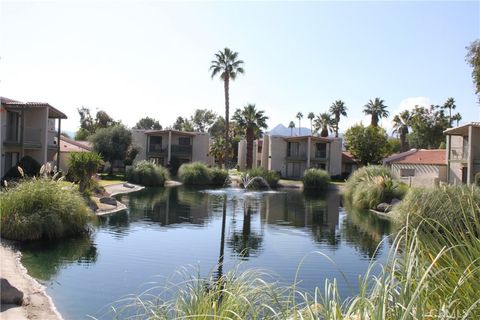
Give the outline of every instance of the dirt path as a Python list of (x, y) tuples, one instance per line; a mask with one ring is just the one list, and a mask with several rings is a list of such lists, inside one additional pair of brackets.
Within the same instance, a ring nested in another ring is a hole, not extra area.
[(12, 286), (23, 292), (24, 296), (24, 301), (22, 306), (12, 305), (1, 305), (0, 319), (5, 320), (21, 320), (26, 319), (57, 320), (62, 318), (56, 309), (51, 298), (45, 292), (45, 287), (40, 284), (34, 279), (28, 275), (26, 270), (20, 262), (20, 253), (14, 251), (4, 243), (0, 243), (0, 259), (1, 257), (0, 277), (8, 280)]

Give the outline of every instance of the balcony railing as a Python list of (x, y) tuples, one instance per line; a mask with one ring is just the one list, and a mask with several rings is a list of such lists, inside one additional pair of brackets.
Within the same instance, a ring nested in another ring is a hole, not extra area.
[(26, 144), (36, 144), (41, 145), (42, 143), (42, 138), (43, 134), (42, 133), (42, 129), (38, 128), (29, 127), (25, 127), (25, 131), (24, 142)]
[(161, 144), (150, 143), (148, 150), (149, 153), (162, 154), (167, 152), (167, 149), (161, 146), (163, 145)]
[(174, 155), (191, 155), (192, 153), (192, 146), (190, 145), (171, 145), (171, 153)]
[(468, 149), (465, 147), (452, 147), (450, 150), (450, 160), (467, 160), (468, 158)]
[(327, 152), (325, 151), (316, 151), (314, 154), (314, 159), (320, 159), (320, 160), (328, 158), (327, 157)]

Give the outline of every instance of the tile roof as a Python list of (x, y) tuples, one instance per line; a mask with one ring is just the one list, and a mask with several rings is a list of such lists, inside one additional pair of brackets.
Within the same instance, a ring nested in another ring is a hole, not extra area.
[(351, 153), (347, 151), (343, 151), (342, 154), (342, 163), (358, 163), (358, 160), (355, 159)]
[(67, 119), (67, 117), (64, 113), (47, 103), (43, 102), (26, 102), (26, 103), (7, 98), (3, 97), (0, 97), (1, 103), (2, 105), (14, 107), (48, 107), (49, 109), (49, 116), (50, 118), (54, 118)]
[(406, 155), (400, 156), (392, 160), (388, 163), (394, 163), (417, 164), (421, 164), (442, 165), (446, 165), (446, 149), (438, 149), (426, 150), (423, 149), (414, 151), (409, 153), (405, 151)]
[(86, 141), (76, 141), (68, 138), (64, 136), (61, 136), (60, 139), (61, 142), (60, 147), (60, 152), (87, 152), (92, 150), (90, 142)]

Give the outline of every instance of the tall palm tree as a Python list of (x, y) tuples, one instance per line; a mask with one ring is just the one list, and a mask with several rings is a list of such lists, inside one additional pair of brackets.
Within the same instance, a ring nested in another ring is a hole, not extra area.
[(292, 129), (291, 130), (291, 136), (293, 136), (293, 128), (295, 128), (295, 124), (292, 120), (289, 124), (288, 128)]
[(375, 98), (375, 100), (374, 101), (370, 100), (369, 101), (364, 107), (364, 108), (363, 112), (367, 115), (371, 115), (371, 126), (376, 127), (378, 127), (378, 122), (380, 118), (384, 118), (388, 117), (389, 113), (386, 109), (389, 107), (385, 105), (384, 106), (384, 101), (379, 98)]
[(252, 168), (253, 154), (253, 143), (254, 139), (259, 137), (262, 133), (262, 129), (266, 129), (267, 127), (266, 121), (268, 117), (264, 115), (264, 110), (258, 111), (256, 108), (255, 104), (249, 104), (244, 106), (243, 110), (239, 109), (236, 110), (232, 118), (236, 122), (239, 127), (244, 129), (247, 143), (247, 169)]
[[(228, 148), (230, 144), (229, 133), (229, 88), (230, 80), (235, 80), (238, 74), (243, 74), (244, 72), (243, 66), (244, 62), (238, 59), (238, 52), (233, 51), (226, 47), (223, 51), (218, 51), (215, 55), (215, 60), (212, 60), (210, 68), (211, 74), (212, 79), (219, 74), (221, 79), (224, 83), (225, 105), (225, 147)], [(227, 165), (228, 159), (228, 151), (229, 150), (225, 149), (225, 165)]]
[(300, 112), (298, 112), (296, 116), (298, 118), (299, 122), (299, 129), (298, 127), (299, 131), (299, 137), (301, 134), (301, 128), (300, 121), (303, 117), (303, 114)]
[(456, 113), (455, 115), (451, 116), (451, 120), (454, 121), (456, 121), (456, 126), (458, 127), (460, 119), (461, 121), (462, 119), (462, 117), (460, 113)]
[(448, 109), (449, 111), (449, 127), (452, 127), (452, 120), (455, 120), (453, 119), (452, 118), (452, 110), (456, 109), (455, 101), (454, 98), (450, 97), (450, 99), (449, 97), (441, 108), (442, 109)]
[(332, 116), (328, 113), (320, 113), (315, 120), (315, 131), (317, 131), (321, 130), (320, 136), (323, 137), (328, 137), (329, 133), (329, 128), (331, 133), (332, 132), (332, 128), (334, 124), (334, 122), (331, 117)]
[(330, 110), (331, 113), (334, 117), (334, 125), (335, 137), (338, 137), (339, 124), (341, 115), (342, 116), (347, 116), (347, 108), (342, 100), (337, 100), (331, 105)]
[(409, 128), (411, 121), (412, 116), (411, 115), (408, 109), (393, 117), (393, 133), (398, 133), (399, 135), (400, 140), (401, 144), (401, 152), (406, 152), (409, 148), (409, 146), (406, 138), (409, 132)]
[(315, 118), (315, 114), (312, 112), (311, 111), (308, 115), (308, 119), (310, 120), (310, 124), (311, 134), (313, 133), (312, 124), (313, 119)]

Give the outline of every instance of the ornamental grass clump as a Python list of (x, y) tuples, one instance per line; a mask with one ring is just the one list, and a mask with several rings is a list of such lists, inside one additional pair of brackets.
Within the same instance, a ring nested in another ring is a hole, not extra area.
[(211, 185), (218, 186), (224, 186), (228, 181), (228, 179), (229, 175), (227, 170), (225, 170), (218, 168), (211, 168), (209, 169), (210, 173), (210, 177)]
[(192, 162), (194, 163), (182, 164), (178, 171), (178, 176), (181, 181), (186, 185), (210, 185), (211, 183), (210, 171), (208, 167), (204, 164), (199, 162)]
[(151, 187), (164, 186), (165, 182), (169, 179), (169, 173), (167, 169), (162, 166), (146, 160), (141, 161), (134, 166), (128, 169), (126, 173), (126, 177), (127, 181), (145, 186)]
[(324, 170), (314, 168), (310, 168), (310, 169), (305, 170), (303, 180), (304, 189), (321, 190), (325, 190), (329, 187), (331, 179), (330, 178), (329, 173)]
[(83, 199), (77, 191), (62, 189), (61, 183), (44, 178), (24, 180), (14, 187), (2, 192), (0, 196), (0, 214), (1, 236), (7, 239), (23, 241), (42, 239), (56, 239), (89, 233), (89, 222), (93, 215)]
[(380, 202), (385, 202), (389, 203), (393, 198), (402, 199), (407, 189), (404, 184), (393, 179), (390, 172), (387, 168), (380, 166), (368, 166), (359, 169), (353, 173), (346, 183), (344, 193), (344, 197), (353, 207), (363, 209), (374, 209)]
[[(253, 180), (246, 186), (250, 189), (260, 189), (268, 187), (272, 188), (276, 188), (280, 179), (279, 174), (275, 171), (266, 169), (261, 167), (257, 167), (249, 170), (242, 175), (242, 180), (247, 181)], [(268, 183), (268, 186), (265, 185), (264, 181)], [(254, 179), (257, 177), (262, 179)]]

